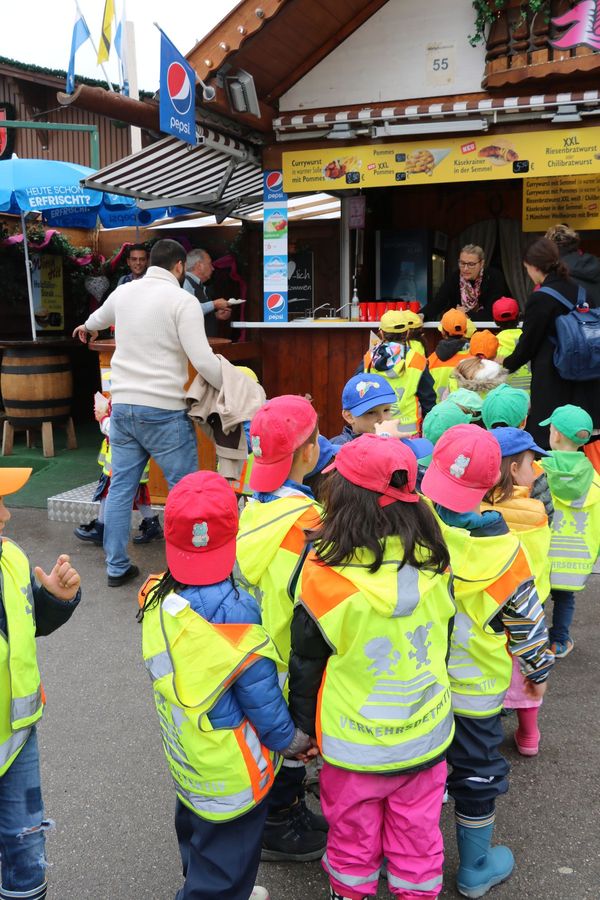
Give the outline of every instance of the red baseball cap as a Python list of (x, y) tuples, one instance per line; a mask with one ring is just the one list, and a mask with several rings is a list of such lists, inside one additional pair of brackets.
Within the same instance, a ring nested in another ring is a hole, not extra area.
[(265, 492), (272, 491), (281, 487), (288, 476), (292, 466), (294, 452), (303, 445), (314, 432), (318, 421), (317, 413), (308, 400), (298, 395), (283, 395), (270, 400), (259, 409), (252, 420), (250, 430), (251, 445), (254, 458), (250, 478), (250, 487), (252, 491)]
[(520, 309), (517, 301), (513, 298), (503, 296), (494, 302), (492, 306), (492, 316), (495, 322), (512, 321), (518, 321), (520, 314)]
[[(323, 472), (337, 471), (351, 483), (382, 495), (379, 499), (380, 506), (386, 506), (397, 500), (404, 502), (418, 502), (419, 496), (415, 491), (417, 471), (417, 462), (414, 452), (398, 439), (392, 437), (388, 438), (373, 434), (363, 434), (341, 447), (334, 460)], [(407, 472), (407, 484), (402, 487), (394, 487), (390, 483), (393, 473), (399, 470)]]
[(235, 563), (238, 522), (238, 509), (236, 495), (225, 479), (214, 471), (199, 471), (183, 477), (168, 494), (164, 516), (164, 528), (166, 547), (166, 558), (169, 569), (174, 578), (183, 584), (206, 585), (222, 581), (229, 576)]
[(500, 446), (492, 432), (488, 432), (474, 424), (459, 424), (449, 428), (439, 439), (435, 445), (431, 463), (423, 477), (422, 492), (433, 501), (448, 509), (461, 513), (472, 511), (482, 500), (484, 496), (498, 481), (500, 476), (501, 454)]

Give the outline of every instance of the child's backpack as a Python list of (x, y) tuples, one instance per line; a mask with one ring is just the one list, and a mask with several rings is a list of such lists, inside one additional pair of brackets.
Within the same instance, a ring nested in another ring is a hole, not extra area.
[(556, 318), (556, 338), (551, 339), (555, 346), (553, 362), (562, 379), (576, 381), (587, 381), (600, 378), (600, 309), (590, 308), (587, 302), (585, 290), (579, 286), (576, 304), (568, 300), (558, 291), (542, 286), (539, 290), (552, 296), (570, 311)]

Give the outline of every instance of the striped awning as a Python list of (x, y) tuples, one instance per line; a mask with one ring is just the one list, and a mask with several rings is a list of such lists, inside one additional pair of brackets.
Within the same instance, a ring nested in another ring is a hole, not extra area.
[[(339, 219), (341, 204), (339, 198), (325, 193), (318, 193), (309, 195), (291, 195), (288, 199), (288, 217), (290, 221), (314, 219), (318, 220), (329, 219)], [(226, 226), (240, 225), (240, 219), (258, 223), (263, 221), (264, 215), (263, 204), (240, 207), (230, 217), (221, 222), (217, 221), (214, 215), (204, 214), (177, 218), (170, 221), (157, 222), (149, 227), (155, 230), (160, 230), (207, 227), (219, 224)]]
[(137, 198), (139, 207), (149, 209), (159, 206), (180, 206), (210, 212), (219, 217), (230, 214), (240, 207), (254, 206), (262, 201), (262, 169), (260, 160), (250, 146), (201, 126), (197, 126), (197, 146), (192, 146), (174, 137), (165, 138), (131, 155), (96, 172), (84, 182), (88, 187)]
[(424, 102), (412, 101), (397, 104), (375, 103), (368, 106), (303, 112), (291, 112), (281, 115), (273, 121), (274, 130), (279, 133), (304, 130), (308, 128), (332, 128), (334, 124), (344, 123), (367, 126), (385, 121), (415, 121), (426, 119), (467, 118), (471, 115), (512, 114), (554, 110), (563, 105), (576, 104), (588, 109), (597, 110), (600, 105), (600, 90), (590, 90), (515, 97), (503, 97), (479, 96), (469, 100)]

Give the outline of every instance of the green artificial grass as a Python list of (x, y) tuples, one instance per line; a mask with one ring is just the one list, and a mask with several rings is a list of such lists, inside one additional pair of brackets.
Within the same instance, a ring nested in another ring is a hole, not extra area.
[(100, 474), (97, 457), (102, 437), (97, 424), (76, 425), (76, 434), (78, 445), (77, 450), (67, 450), (65, 446), (65, 429), (58, 427), (53, 428), (55, 457), (45, 458), (42, 451), (41, 435), (36, 433), (36, 448), (27, 448), (25, 444), (25, 433), (16, 433), (13, 454), (7, 457), (0, 456), (0, 467), (31, 467), (33, 471), (29, 481), (18, 493), (11, 495), (8, 501), (9, 506), (22, 508), (27, 507), (46, 509), (48, 497), (97, 480)]

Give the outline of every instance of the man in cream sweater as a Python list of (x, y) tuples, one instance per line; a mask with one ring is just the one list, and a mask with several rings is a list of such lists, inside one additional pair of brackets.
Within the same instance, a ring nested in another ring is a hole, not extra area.
[(112, 475), (105, 513), (104, 546), (106, 556), (109, 587), (118, 587), (139, 575), (139, 569), (130, 562), (127, 552), (132, 504), (142, 472), (151, 455), (160, 466), (170, 488), (184, 476), (198, 469), (195, 431), (187, 414), (183, 387), (188, 377), (187, 360), (214, 388), (221, 388), (221, 368), (206, 339), (203, 313), (196, 299), (181, 287), (185, 272), (186, 252), (177, 241), (165, 239), (155, 243), (150, 255), (150, 265), (144, 277), (118, 287), (98, 310), (72, 333), (83, 342), (96, 338), (98, 331), (114, 325), (116, 348), (112, 359), (110, 440), (112, 452)]

